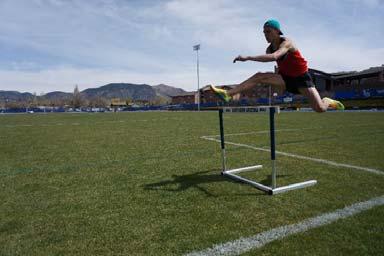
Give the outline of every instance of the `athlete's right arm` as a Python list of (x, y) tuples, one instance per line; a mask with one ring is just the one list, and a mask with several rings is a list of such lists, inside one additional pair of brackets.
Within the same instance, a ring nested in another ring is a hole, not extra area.
[[(242, 62), (251, 60), (256, 61), (262, 61), (254, 59), (260, 56), (244, 56), (240, 55), (236, 57), (233, 61), (234, 64), (237, 61), (242, 61)], [(266, 50), (266, 55), (271, 54), (270, 48), (269, 46)], [(271, 60), (266, 60), (269, 61)]]
[(240, 55), (233, 60), (234, 64), (237, 61), (251, 61), (266, 62), (270, 62), (278, 60), (280, 57), (284, 55), (291, 49), (292, 45), (291, 41), (287, 40), (280, 44), (279, 49), (272, 53), (268, 49), (270, 48), (267, 48), (266, 54), (255, 56), (247, 56), (245, 57)]
[(247, 56), (245, 57), (240, 55), (234, 59), (234, 63), (237, 61), (252, 61), (265, 62), (269, 62), (276, 61), (277, 59), (276, 55), (277, 56), (276, 52), (272, 53), (271, 53), (255, 56)]

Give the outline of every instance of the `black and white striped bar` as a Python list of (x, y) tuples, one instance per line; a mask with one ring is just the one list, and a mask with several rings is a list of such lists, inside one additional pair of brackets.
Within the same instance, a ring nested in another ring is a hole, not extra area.
[(219, 109), (220, 139), (221, 137), (222, 163), (222, 175), (234, 180), (240, 181), (250, 185), (256, 188), (265, 192), (270, 195), (286, 192), (292, 190), (303, 188), (314, 185), (318, 182), (315, 180), (311, 180), (303, 182), (287, 185), (288, 186), (277, 187), (277, 174), (276, 165), (275, 161), (276, 159), (275, 132), (275, 121), (274, 116), (276, 112), (279, 114), (280, 110), (279, 106), (262, 106), (258, 108), (265, 108), (269, 113), (270, 135), (270, 146), (272, 166), (272, 182), (271, 186), (267, 186), (263, 184), (242, 177), (236, 174), (243, 172), (252, 171), (257, 170), (262, 168), (262, 165), (257, 165), (227, 170), (226, 163), (225, 141), (224, 132), (223, 109)]

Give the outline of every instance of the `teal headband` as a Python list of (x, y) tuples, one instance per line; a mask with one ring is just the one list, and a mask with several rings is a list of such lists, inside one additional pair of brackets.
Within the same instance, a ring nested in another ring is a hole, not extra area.
[(280, 35), (283, 35), (283, 33), (282, 33), (280, 28), (280, 24), (277, 20), (273, 19), (270, 19), (266, 21), (264, 25), (265, 28), (265, 26), (273, 28), (279, 31)]

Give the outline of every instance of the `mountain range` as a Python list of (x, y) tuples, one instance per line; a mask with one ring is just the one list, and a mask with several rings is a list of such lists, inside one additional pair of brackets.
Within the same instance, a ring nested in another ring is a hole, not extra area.
[[(179, 95), (185, 93), (184, 89), (177, 88), (163, 84), (152, 86), (145, 84), (119, 83), (112, 83), (96, 88), (89, 88), (80, 92), (82, 98), (89, 99), (100, 97), (107, 99), (118, 98), (122, 99), (141, 100), (151, 101), (157, 97), (161, 97), (169, 100), (173, 96)], [(36, 95), (26, 92), (23, 93), (15, 91), (4, 91), (0, 90), (0, 101), (27, 101), (33, 99)], [(70, 93), (58, 91), (54, 91), (36, 97), (44, 98), (46, 100), (67, 100), (72, 98), (73, 93)]]

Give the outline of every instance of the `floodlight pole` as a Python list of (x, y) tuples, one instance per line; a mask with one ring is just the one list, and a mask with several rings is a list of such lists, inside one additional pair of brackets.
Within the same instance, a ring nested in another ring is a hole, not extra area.
[(198, 87), (197, 94), (198, 98), (197, 101), (198, 107), (198, 111), (200, 111), (200, 91), (199, 87), (200, 89), (199, 82), (199, 56), (200, 44), (193, 46), (193, 50), (196, 51), (197, 55), (197, 77)]

